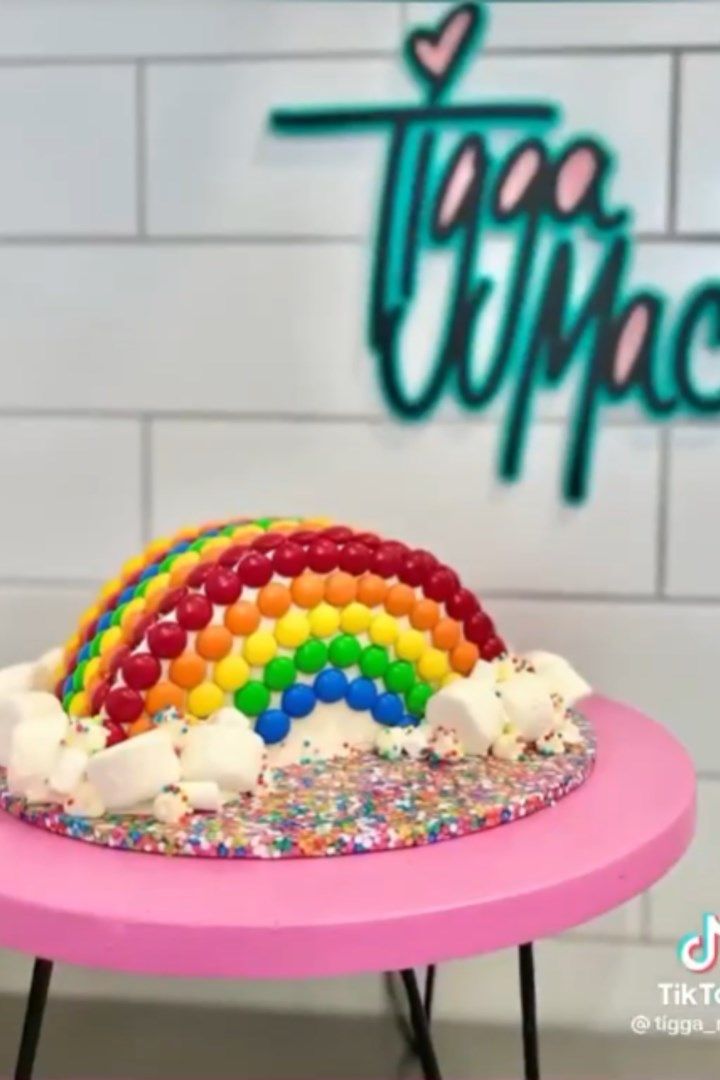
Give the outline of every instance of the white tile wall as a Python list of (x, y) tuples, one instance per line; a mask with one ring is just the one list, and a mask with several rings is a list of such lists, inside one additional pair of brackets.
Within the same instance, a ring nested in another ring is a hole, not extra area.
[(720, 120), (710, 105), (720, 95), (720, 57), (717, 53), (683, 56), (681, 67), (682, 97), (680, 120), (680, 158), (678, 216), (678, 227), (688, 232), (720, 231)]
[(135, 78), (132, 66), (116, 67), (10, 67), (0, 70), (0, 138), (3, 148), (3, 165), (0, 171), (0, 235), (95, 234), (128, 234), (135, 229)]
[[(551, 1021), (624, 1029), (661, 979), (677, 977), (671, 939), (688, 930), (717, 890), (714, 830), (720, 782), (714, 675), (720, 638), (719, 522), (715, 496), (720, 458), (714, 429), (683, 424), (663, 433), (628, 411), (603, 425), (590, 500), (583, 508), (564, 508), (557, 494), (565, 432), (563, 395), (539, 405), (524, 479), (509, 489), (494, 481), (499, 408), (487, 417), (459, 417), (449, 408), (423, 427), (401, 427), (386, 416), (364, 341), (368, 263), (364, 240), (372, 225), (381, 148), (373, 139), (277, 140), (266, 133), (269, 106), (414, 94), (397, 55), (402, 18), (432, 21), (437, 5), (280, 0), (8, 0), (0, 6), (0, 350), (0, 497), (6, 509), (0, 540), (0, 663), (39, 651), (68, 631), (96, 579), (111, 571), (150, 531), (218, 512), (316, 510), (370, 521), (437, 547), (485, 591), (502, 630), (521, 647), (541, 643), (572, 655), (600, 688), (633, 701), (670, 726), (690, 747), (702, 772), (701, 831), (688, 862), (649, 895), (541, 950), (543, 1013)], [(500, 4), (491, 9), (490, 54), (469, 71), (457, 95), (543, 97), (563, 105), (563, 132), (597, 130), (619, 153), (611, 198), (631, 205), (646, 240), (637, 248), (633, 282), (657, 284), (669, 294), (668, 333), (682, 298), (700, 278), (719, 276), (719, 161), (713, 137), (720, 51), (720, 3)], [(351, 1010), (382, 1008), (376, 981), (368, 979), (285, 987), (122, 981), (75, 971), (61, 976), (62, 990), (219, 1000)], [(451, 1015), (516, 1020), (514, 960), (507, 955), (451, 967), (442, 978), (441, 1009)], [(432, 270), (408, 334), (419, 349), (431, 339), (443, 277)], [(0, 987), (18, 989), (27, 977), (24, 963), (0, 955)], [(483, 262), (501, 280), (504, 252), (495, 244)], [(701, 372), (717, 386), (716, 359), (708, 350)], [(485, 978), (494, 994), (477, 996), (474, 987)], [(594, 973), (577, 994), (578, 971)]]

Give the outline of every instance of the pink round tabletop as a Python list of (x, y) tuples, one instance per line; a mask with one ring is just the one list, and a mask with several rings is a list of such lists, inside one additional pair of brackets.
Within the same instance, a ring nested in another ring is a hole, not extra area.
[(553, 807), (487, 832), (403, 851), (325, 858), (227, 861), (166, 857), (106, 849), (49, 834), (0, 813), (0, 945), (54, 960), (121, 971), (201, 976), (290, 978), (403, 968), (477, 954), (555, 934), (621, 904), (656, 881), (679, 859), (692, 838), (695, 808), (695, 772), (686, 750), (663, 728), (634, 709), (594, 695), (579, 706), (595, 726), (598, 739), (597, 765), (587, 783)]

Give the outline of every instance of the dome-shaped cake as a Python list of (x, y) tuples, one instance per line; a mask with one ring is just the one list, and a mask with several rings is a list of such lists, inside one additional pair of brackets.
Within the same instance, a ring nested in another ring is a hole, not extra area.
[(319, 705), (343, 701), (352, 710), (369, 712), (379, 724), (407, 726), (421, 720), (431, 694), (454, 678), (470, 674), (479, 658), (493, 660), (506, 648), (473, 592), (463, 587), (457, 574), (427, 551), (413, 549), (400, 542), (318, 520), (260, 519), (214, 523), (152, 543), (144, 554), (127, 562), (118, 578), (105, 584), (96, 605), (84, 614), (75, 637), (68, 643), (56, 692), (71, 717), (101, 716), (109, 734), (108, 745), (151, 729), (154, 715), (171, 706), (200, 721), (229, 705), (253, 719), (256, 732), (270, 745), (283, 741), (294, 719), (307, 717)]

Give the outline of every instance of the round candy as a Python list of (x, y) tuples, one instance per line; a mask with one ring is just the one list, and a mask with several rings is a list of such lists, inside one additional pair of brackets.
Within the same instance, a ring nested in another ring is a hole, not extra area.
[(142, 697), (137, 691), (127, 687), (117, 687), (110, 691), (105, 700), (105, 709), (110, 719), (120, 723), (130, 723), (137, 719), (143, 711), (144, 705)]
[(260, 614), (255, 604), (248, 601), (239, 601), (226, 610), (224, 618), (225, 625), (235, 636), (247, 636), (253, 633), (258, 627), (260, 623)]
[(446, 608), (449, 615), (454, 619), (465, 620), (475, 613), (479, 609), (479, 604), (476, 598), (472, 592), (465, 588), (460, 588), (454, 592), (452, 596), (446, 601)]
[(321, 641), (312, 639), (302, 644), (295, 654), (295, 665), (300, 672), (309, 674), (313, 674), (321, 670), (327, 662), (328, 651), (326, 645)]
[(312, 609), (322, 602), (324, 596), (325, 578), (310, 571), (305, 571), (291, 583), (291, 595), (294, 602), (301, 608)]
[(307, 565), (307, 557), (303, 548), (299, 543), (292, 540), (287, 540), (273, 552), (273, 563), (276, 573), (289, 578), (293, 578), (301, 574)]
[(231, 545), (227, 548), (219, 555), (218, 560), (219, 565), (229, 568), (235, 568), (247, 550), (247, 544), (241, 543), (236, 543)]
[(320, 638), (328, 637), (336, 632), (339, 627), (340, 621), (340, 615), (337, 609), (326, 603), (322, 602), (309, 613), (309, 619), (311, 631), (314, 636)]
[(73, 690), (78, 691), (82, 690), (84, 685), (84, 674), (88, 661), (82, 661), (77, 666), (72, 676), (72, 684)]
[(473, 669), (479, 658), (479, 651), (476, 645), (468, 641), (462, 642), (453, 649), (450, 657), (453, 670), (458, 672), (463, 675), (468, 675)]
[(348, 634), (344, 634), (337, 637), (330, 643), (329, 650), (329, 658), (331, 663), (336, 667), (343, 668), (348, 667), (358, 662), (360, 658), (362, 650), (360, 643), (356, 638)]
[(331, 540), (339, 544), (343, 544), (352, 539), (354, 535), (353, 530), (346, 526), (338, 525), (333, 525), (320, 531), (320, 536)]
[(403, 546), (389, 542), (383, 544), (373, 552), (370, 565), (371, 570), (383, 578), (390, 578), (397, 575), (402, 564), (405, 550)]
[(285, 540), (284, 536), (277, 532), (270, 532), (268, 533), (263, 533), (251, 540), (251, 546), (255, 549), (264, 552), (269, 552), (280, 546)]
[[(176, 587), (170, 589), (160, 601), (158, 609), (162, 614), (168, 614), (176, 609), (181, 600), (188, 594), (186, 587)], [(132, 601), (128, 606), (131, 607)]]
[(234, 693), (234, 701), (235, 707), (244, 714), (251, 717), (258, 716), (268, 707), (270, 700), (270, 692), (264, 684), (255, 680), (251, 680)]
[(289, 716), (299, 718), (307, 716), (314, 708), (316, 701), (316, 694), (310, 686), (299, 683), (285, 690), (282, 696), (282, 707)]
[(213, 568), (210, 563), (198, 563), (190, 572), (187, 577), (187, 584), (193, 588), (201, 588), (204, 584), (211, 572)]
[(357, 589), (357, 582), (355, 576), (342, 570), (331, 573), (325, 583), (325, 600), (334, 606), (341, 608), (345, 607), (355, 600)]
[(213, 614), (213, 607), (207, 597), (199, 594), (191, 594), (184, 597), (178, 604), (176, 618), (181, 627), (189, 631), (202, 630), (210, 621)]
[(363, 604), (359, 602), (352, 602), (340, 612), (340, 626), (345, 633), (356, 635), (362, 633), (368, 629), (372, 618), (371, 610)]
[(425, 652), (418, 662), (418, 672), (425, 679), (432, 681), (440, 680), (449, 671), (449, 663), (447, 655), (439, 649), (431, 648)]
[[(98, 621), (97, 626), (98, 631), (103, 631), (109, 628), (111, 624), (112, 614), (108, 612), (102, 615)], [(131, 590), (131, 596), (134, 595), (134, 590)]]
[(269, 745), (280, 742), (289, 734), (291, 723), (290, 717), (280, 709), (266, 709), (258, 718), (255, 725), (255, 732)]
[(380, 605), (384, 600), (387, 590), (387, 586), (385, 580), (377, 574), (365, 574), (358, 582), (357, 587), (357, 597), (358, 601), (370, 608)]
[(388, 666), (389, 660), (387, 650), (380, 646), (374, 645), (365, 648), (361, 655), (359, 664), (362, 674), (372, 679), (376, 679), (382, 677)]
[(189, 692), (187, 705), (188, 711), (193, 715), (199, 718), (206, 718), (223, 706), (224, 702), (224, 694), (221, 688), (212, 682), (203, 682)]
[(147, 713), (152, 716), (166, 708), (171, 707), (182, 709), (185, 701), (185, 692), (179, 687), (169, 682), (159, 682), (147, 692), (145, 704)]
[(260, 667), (265, 666), (275, 655), (277, 651), (277, 643), (272, 633), (264, 630), (258, 630), (249, 636), (244, 643), (243, 654), (248, 663), (253, 666)]
[(357, 576), (369, 569), (372, 557), (372, 552), (368, 547), (355, 541), (350, 541), (340, 550), (338, 563), (341, 569), (353, 575)]
[(233, 644), (233, 634), (224, 626), (210, 625), (198, 633), (195, 644), (198, 653), (206, 659), (218, 661), (229, 653)]
[(316, 697), (322, 702), (329, 703), (336, 702), (344, 698), (347, 686), (347, 679), (344, 673), (338, 670), (328, 669), (318, 674), (314, 682), (313, 686)]
[(229, 605), (233, 603), (239, 598), (242, 586), (238, 575), (227, 567), (215, 566), (205, 582), (205, 591), (208, 598), (213, 604)]
[(206, 662), (194, 652), (187, 651), (173, 660), (170, 665), (169, 674), (171, 681), (176, 685), (185, 689), (191, 689), (199, 685), (205, 677), (206, 671)]
[(148, 689), (158, 681), (161, 675), (162, 668), (159, 660), (150, 653), (136, 653), (128, 656), (124, 661), (121, 668), (124, 681), (131, 689), (140, 690)]
[(400, 659), (408, 661), (415, 662), (421, 657), (427, 646), (426, 638), (419, 630), (412, 629), (400, 632), (395, 645), (395, 652)]
[(398, 636), (399, 630), (397, 622), (392, 616), (385, 614), (379, 614), (373, 618), (369, 631), (369, 635), (372, 641), (378, 645), (390, 645), (395, 641)]
[(273, 565), (267, 556), (255, 551), (249, 551), (238, 565), (238, 573), (243, 584), (258, 589), (268, 583), (273, 573)]
[(298, 648), (310, 635), (310, 623), (307, 616), (297, 611), (290, 611), (277, 621), (275, 628), (275, 636), (279, 644), (288, 648)]
[(355, 540), (374, 550), (379, 547), (382, 541), (377, 534), (370, 532), (363, 532), (355, 536)]
[(425, 583), (424, 591), (428, 598), (441, 602), (448, 600), (456, 591), (459, 586), (459, 580), (456, 574), (447, 567), (440, 566), (431, 572)]
[(213, 674), (213, 679), (222, 690), (233, 693), (248, 681), (250, 673), (249, 666), (243, 657), (235, 655), (230, 655), (219, 661), (215, 666)]
[(416, 717), (421, 717), (424, 715), (428, 700), (433, 694), (433, 690), (431, 686), (423, 682), (418, 682), (405, 693), (405, 701), (408, 712)]
[(296, 675), (295, 665), (289, 657), (282, 656), (275, 658), (269, 662), (265, 669), (264, 676), (264, 681), (269, 690), (278, 691), (284, 690), (292, 685), (295, 679)]
[(186, 582), (193, 567), (195, 567), (199, 561), (199, 556), (195, 552), (187, 551), (176, 557), (174, 561), (171, 572), (171, 585), (181, 585)]
[(98, 684), (94, 689), (91, 696), (91, 715), (97, 715), (102, 710), (109, 691), (108, 683), (104, 681)]
[(99, 675), (100, 662), (100, 658), (94, 658), (87, 661), (84, 673), (84, 688), (89, 689)]
[(287, 587), (278, 583), (270, 582), (261, 589), (257, 597), (258, 608), (264, 616), (275, 619), (279, 618), (287, 612), (291, 604), (291, 594)]
[(147, 637), (149, 648), (156, 657), (170, 659), (178, 656), (185, 650), (187, 643), (187, 634), (182, 627), (172, 622), (158, 622), (148, 630)]
[(392, 693), (382, 693), (376, 699), (372, 706), (372, 714), (375, 720), (385, 725), (392, 726), (400, 724), (404, 713), (403, 704), (400, 698), (396, 695)]
[(409, 585), (399, 583), (390, 587), (385, 598), (385, 607), (390, 614), (396, 616), (403, 616), (408, 615), (413, 608), (416, 600), (415, 590)]
[(439, 621), (434, 628), (432, 634), (433, 642), (436, 647), (447, 651), (451, 650), (459, 643), (461, 635), (461, 628), (459, 623), (452, 619), (448, 618), (444, 618)]
[(359, 711), (366, 711), (371, 708), (377, 695), (377, 691), (373, 681), (365, 677), (360, 677), (351, 681), (347, 687), (346, 696), (347, 704), (353, 709)]
[(70, 715), (74, 717), (87, 717), (90, 713), (90, 703), (89, 696), (83, 691), (78, 692), (80, 693), (75, 694), (70, 703), (69, 708)]
[(148, 586), (144, 594), (146, 598), (150, 598), (165, 590), (170, 584), (170, 574), (158, 574), (153, 580), (149, 582)]
[(116, 646), (122, 642), (122, 630), (118, 627), (111, 627), (102, 634), (100, 645), (100, 655), (106, 655)]
[(388, 690), (398, 693), (402, 693), (408, 690), (413, 684), (415, 677), (415, 673), (411, 664), (407, 661), (399, 660), (389, 665), (384, 677), (385, 683)]
[(116, 722), (109, 720), (105, 720), (103, 725), (108, 733), (106, 744), (107, 749), (125, 740), (126, 736), (125, 731), (122, 725)]
[(414, 587), (422, 586), (432, 572), (436, 564), (434, 558), (424, 551), (411, 551), (404, 558), (398, 574), (400, 580)]
[(326, 573), (335, 568), (338, 564), (338, 557), (339, 551), (337, 545), (329, 540), (319, 537), (310, 544), (307, 555), (309, 568), (317, 572)]
[(410, 620), (413, 627), (419, 630), (425, 630), (432, 629), (436, 624), (440, 616), (440, 610), (437, 602), (431, 599), (417, 601), (410, 615)]
[(481, 648), (481, 656), (486, 660), (492, 660), (505, 653), (505, 648), (502, 642), (498, 638), (493, 636), (486, 641)]
[(464, 625), (465, 635), (468, 640), (480, 646), (481, 646), (490, 638), (494, 636), (494, 626), (492, 621), (488, 615), (482, 611), (478, 611), (467, 619)]

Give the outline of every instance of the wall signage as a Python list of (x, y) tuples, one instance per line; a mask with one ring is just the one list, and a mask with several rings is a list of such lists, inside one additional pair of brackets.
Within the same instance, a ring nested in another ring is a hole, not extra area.
[[(387, 152), (372, 258), (368, 334), (384, 396), (392, 412), (414, 422), (430, 416), (445, 396), (454, 396), (465, 409), (480, 413), (501, 398), (504, 404), (497, 473), (507, 481), (521, 477), (528, 431), (539, 397), (570, 382), (572, 394), (567, 423), (562, 491), (567, 501), (580, 502), (588, 493), (595, 435), (604, 412), (633, 398), (651, 418), (660, 420), (681, 414), (703, 416), (720, 412), (720, 378), (709, 388), (702, 351), (720, 349), (720, 279), (703, 282), (682, 300), (671, 316), (667, 299), (654, 287), (636, 287), (630, 280), (633, 251), (628, 212), (612, 204), (613, 153), (597, 137), (585, 134), (563, 140), (556, 133), (562, 112), (554, 102), (509, 100), (453, 101), (452, 90), (479, 50), (485, 11), (473, 3), (454, 8), (438, 26), (413, 30), (404, 43), (403, 56), (421, 91), (418, 104), (397, 104), (283, 107), (271, 114), (272, 129), (284, 135), (374, 133), (385, 140)], [(421, 383), (405, 331), (431, 260), (440, 255), (451, 261), (450, 284), (443, 299), (444, 323), (434, 339), (425, 342)], [(511, 245), (513, 256), (502, 276), (489, 270), (487, 242), (499, 239)]]

